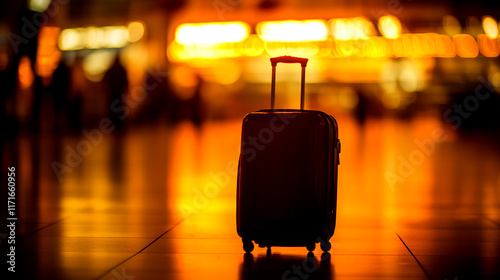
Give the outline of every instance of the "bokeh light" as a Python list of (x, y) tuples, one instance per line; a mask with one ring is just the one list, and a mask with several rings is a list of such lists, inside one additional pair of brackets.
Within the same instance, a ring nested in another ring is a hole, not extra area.
[[(60, 33), (58, 46), (62, 51), (79, 50), (87, 48), (88, 49), (113, 48), (121, 48), (127, 45), (129, 41), (129, 29), (125, 26), (106, 26), (102, 27), (88, 26), (90, 27), (65, 29)], [(136, 37), (139, 35), (135, 34), (133, 35)]]
[(454, 57), (456, 56), (454, 43), (450, 37), (446, 35), (439, 35), (437, 36), (436, 37), (436, 56), (439, 57)]
[(387, 15), (379, 18), (378, 25), (380, 33), (385, 37), (390, 39), (394, 39), (398, 38), (401, 34), (401, 23), (397, 17), (391, 15)]
[(136, 42), (140, 40), (143, 36), (145, 31), (144, 25), (140, 22), (130, 22), (128, 26), (128, 33), (129, 33), (128, 37), (130, 42)]
[(52, 1), (50, 0), (29, 0), (28, 3), (28, 8), (33, 11), (38, 12), (42, 12), (46, 11)]
[(83, 67), (85, 75), (90, 81), (94, 82), (98, 82), (102, 80), (106, 71), (111, 67), (116, 56), (116, 55), (113, 51), (103, 50), (96, 50), (91, 53), (84, 58), (83, 63)]
[(264, 41), (273, 42), (294, 42), (317, 41), (321, 41), (326, 39), (328, 35), (328, 30), (325, 21), (321, 20), (305, 20), (301, 21), (295, 20), (286, 20), (284, 21), (274, 21), (262, 22), (257, 25), (257, 30), (258, 34)]
[(375, 29), (373, 25), (370, 21), (365, 18), (361, 17), (357, 17), (353, 18), (339, 19), (334, 19), (330, 20), (329, 24), (332, 36), (337, 40), (365, 39), (375, 34)]
[(492, 17), (490, 16), (485, 16), (484, 18), (483, 16), (482, 26), (485, 33), (488, 37), (492, 39), (496, 39), (498, 36), (499, 30), (497, 21)]
[(257, 56), (262, 55), (265, 49), (265, 45), (261, 38), (255, 34), (251, 34), (244, 43), (244, 49), (245, 55), (250, 56)]
[(83, 42), (82, 42), (79, 29), (66, 29), (61, 32), (59, 39), (59, 48), (62, 50), (73, 50), (82, 49), (83, 47)]
[(479, 48), (476, 42), (472, 36), (468, 34), (459, 34), (452, 37), (455, 44), (456, 50), (457, 55), (464, 58), (472, 58), (476, 57), (479, 53)]
[(484, 34), (479, 34), (477, 40), (478, 44), (481, 54), (485, 56), (486, 57), (497, 57), (500, 53), (500, 49), (498, 43), (496, 39), (488, 38), (490, 37)]
[(467, 33), (472, 36), (475, 37), (479, 36), (478, 35), (483, 33), (483, 28), (482, 28), (480, 20), (477, 17), (473, 16), (468, 16), (466, 20), (466, 25)]
[(42, 77), (50, 77), (57, 66), (60, 60), (61, 54), (57, 47), (57, 39), (60, 31), (60, 27), (45, 26), (40, 29), (38, 39), (37, 57), (36, 62), (35, 69), (37, 74)]
[(32, 68), (32, 63), (30, 59), (26, 56), (23, 56), (20, 60), (18, 70), (18, 79), (21, 89), (26, 89), (32, 86), (34, 81), (34, 74)]
[(246, 39), (249, 34), (249, 26), (243, 22), (222, 22), (220, 23), (192, 23), (182, 24), (177, 27), (175, 33), (175, 40), (182, 45), (229, 43), (240, 42)]
[(453, 36), (462, 32), (462, 28), (460, 23), (456, 17), (452, 15), (445, 15), (443, 18), (443, 28), (446, 34), (450, 36)]

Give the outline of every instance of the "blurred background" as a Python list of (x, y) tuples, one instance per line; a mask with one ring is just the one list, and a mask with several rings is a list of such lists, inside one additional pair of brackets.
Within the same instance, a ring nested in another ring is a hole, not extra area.
[[(213, 277), (246, 278), (245, 264), (235, 226), (236, 173), (232, 171), (239, 155), (241, 120), (249, 112), (270, 107), (271, 56), (291, 55), (309, 58), (306, 74), (306, 109), (322, 110), (337, 118), (342, 148), (339, 176), (338, 232), (333, 241), (332, 268), (324, 279), (336, 275), (440, 278), (498, 276), (500, 251), (500, 151), (500, 69), (499, 4), (493, 1), (341, 0), (212, 0), (32, 0), (0, 2), (0, 115), (2, 127), (2, 177), (8, 165), (17, 167), (18, 235), (25, 242), (20, 249), (27, 256), (19, 261), (37, 278), (113, 278), (113, 270), (126, 265), (133, 275), (154, 276), (155, 269), (185, 280), (213, 272), (217, 259), (197, 259), (196, 252), (225, 252), (226, 264)], [(276, 108), (299, 108), (300, 68), (296, 65), (278, 65)], [(390, 258), (402, 240), (419, 262), (415, 271)], [(159, 264), (140, 253), (150, 245), (149, 251), (167, 253), (168, 265)], [(278, 259), (279, 274), (301, 259)], [(203, 268), (194, 272), (187, 269), (193, 260)], [(462, 252), (452, 249), (466, 242), (473, 244)], [(159, 237), (167, 239), (166, 246), (153, 244)], [(380, 263), (371, 261), (373, 254), (384, 257)], [(117, 244), (105, 238), (122, 238)], [(393, 243), (394, 229), (400, 237)], [(196, 243), (198, 237), (212, 240)], [(367, 242), (366, 229), (373, 234)], [(139, 255), (129, 262), (130, 253)], [(205, 186), (216, 184), (215, 190)]]
[[(453, 123), (455, 112), (443, 115), (454, 101), (474, 91), (478, 84), (490, 91), (498, 90), (500, 79), (497, 6), (487, 1), (472, 2), (396, 1), (276, 1), (272, 0), (158, 1), (37, 1), (2, 2), (0, 65), (2, 84), (2, 118), (10, 134), (20, 129), (49, 131), (72, 130), (95, 126), (104, 117), (118, 117), (123, 124), (152, 123), (174, 123), (188, 118), (198, 124), (205, 120), (241, 118), (245, 113), (268, 106), (270, 73), (269, 57), (283, 55), (303, 56), (310, 59), (307, 74), (307, 104), (309, 108), (323, 108), (337, 114), (352, 115), (362, 122), (367, 117), (394, 116), (407, 119), (420, 114), (434, 114), (444, 120)], [(493, 94), (478, 106), (472, 98), (464, 107), (480, 111), (465, 119), (462, 128), (482, 126), (498, 127), (498, 94)], [(296, 107), (297, 69), (284, 65), (278, 77), (283, 95), (281, 107)]]

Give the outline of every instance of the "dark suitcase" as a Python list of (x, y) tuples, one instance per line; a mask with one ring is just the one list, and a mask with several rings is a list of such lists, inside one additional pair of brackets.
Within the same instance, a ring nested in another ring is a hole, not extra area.
[[(337, 166), (339, 162), (340, 145), (337, 122), (332, 116), (320, 111), (304, 110), (304, 100), (305, 68), (309, 59), (286, 56), (271, 58), (272, 72), (271, 101), (271, 109), (253, 112), (246, 115), (242, 125), (242, 138), (237, 185), (237, 231), (243, 242), (243, 247), (246, 252), (251, 252), (254, 247), (252, 240), (261, 247), (282, 246), (306, 246), (309, 251), (313, 251), (318, 241), (323, 251), (328, 251), (331, 247), (330, 239), (334, 233), (336, 214), (337, 186)], [(276, 66), (279, 62), (290, 63), (300, 63), (302, 68), (301, 89), (301, 110), (286, 109), (280, 110), (274, 109)]]

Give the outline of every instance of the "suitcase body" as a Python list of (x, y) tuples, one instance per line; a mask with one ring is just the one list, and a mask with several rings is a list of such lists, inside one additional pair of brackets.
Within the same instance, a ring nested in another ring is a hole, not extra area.
[[(242, 140), (237, 183), (237, 232), (242, 238), (245, 252), (253, 251), (253, 240), (261, 247), (282, 246), (306, 246), (309, 251), (314, 250), (316, 242), (320, 242), (323, 250), (328, 251), (331, 247), (329, 240), (333, 235), (335, 227), (337, 191), (337, 167), (339, 163), (340, 143), (338, 136), (338, 125), (334, 118), (322, 111), (303, 110), (303, 91), (305, 65), (302, 66), (302, 95), (301, 110), (280, 110), (272, 109), (253, 112), (245, 116), (242, 127)], [(281, 57), (275, 58), (275, 62), (303, 62), (298, 58)], [(275, 64), (273, 64), (273, 75), (271, 108), (274, 107)]]

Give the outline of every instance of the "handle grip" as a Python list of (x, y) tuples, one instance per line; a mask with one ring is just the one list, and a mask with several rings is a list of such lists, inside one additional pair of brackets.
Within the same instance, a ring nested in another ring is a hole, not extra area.
[(279, 57), (274, 57), (270, 59), (271, 61), (272, 66), (276, 66), (278, 62), (279, 63), (300, 63), (302, 68), (307, 66), (308, 59), (307, 58), (303, 58), (290, 56), (281, 56)]
[(275, 101), (275, 95), (276, 73), (276, 67), (278, 63), (301, 63), (301, 98), (300, 109), (303, 110), (304, 108), (304, 99), (305, 93), (304, 95), (305, 81), (305, 67), (307, 66), (308, 58), (302, 58), (290, 56), (281, 56), (279, 57), (274, 57), (270, 59), (272, 67), (272, 72), (271, 95), (271, 109), (274, 109)]

